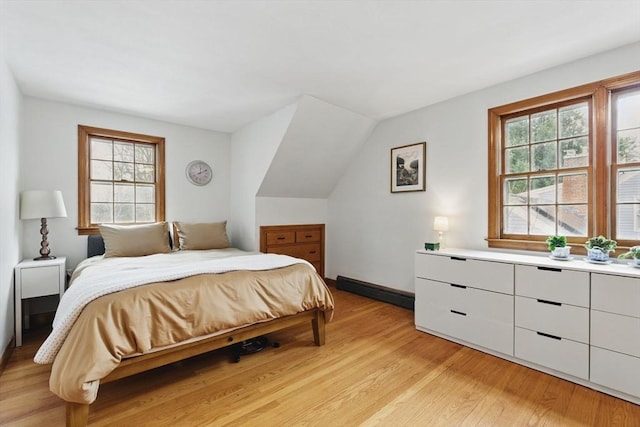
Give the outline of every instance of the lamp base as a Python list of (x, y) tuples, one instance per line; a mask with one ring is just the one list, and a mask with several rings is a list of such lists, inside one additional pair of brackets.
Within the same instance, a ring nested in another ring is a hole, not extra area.
[(57, 257), (48, 255), (46, 256), (42, 256), (32, 259), (35, 261), (49, 260), (56, 259), (56, 258)]

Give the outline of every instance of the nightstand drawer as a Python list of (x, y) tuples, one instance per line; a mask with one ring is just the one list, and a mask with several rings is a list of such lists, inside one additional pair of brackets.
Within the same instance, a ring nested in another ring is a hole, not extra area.
[(515, 294), (532, 298), (564, 303), (582, 307), (589, 307), (590, 296), (589, 279), (589, 272), (567, 270), (556, 268), (516, 265), (515, 270)]
[(266, 241), (267, 245), (274, 245), (295, 243), (296, 235), (294, 231), (284, 231), (280, 232), (266, 232)]
[(60, 273), (60, 266), (44, 266), (46, 267), (28, 268), (21, 269), (21, 296), (23, 299), (55, 294), (60, 294), (60, 285), (59, 281)]
[(553, 303), (543, 300), (538, 300), (519, 296), (515, 296), (515, 322), (516, 326), (557, 336), (585, 343), (589, 343), (589, 309), (582, 307), (578, 307), (566, 304)]
[(547, 336), (540, 333), (517, 327), (515, 329), (515, 356), (521, 359), (528, 361), (562, 372), (584, 379), (589, 379), (589, 345), (566, 339), (559, 339)]

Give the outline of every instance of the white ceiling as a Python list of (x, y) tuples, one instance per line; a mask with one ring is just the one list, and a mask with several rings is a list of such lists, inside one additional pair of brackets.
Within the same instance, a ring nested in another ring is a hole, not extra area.
[(40, 1), (0, 0), (0, 50), (25, 95), (94, 107), (208, 129), (230, 132), (291, 103), (304, 93), (376, 120), (407, 112), (452, 97), (640, 40), (640, 0), (430, 1), (265, 1), (86, 1)]

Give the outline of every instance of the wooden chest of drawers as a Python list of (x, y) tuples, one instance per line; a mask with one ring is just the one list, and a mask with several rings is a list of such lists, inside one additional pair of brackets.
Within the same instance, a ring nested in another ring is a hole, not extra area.
[(264, 226), (260, 226), (260, 251), (264, 253), (273, 253), (289, 255), (295, 257), (304, 259), (313, 264), (320, 276), (324, 278), (324, 266), (325, 224), (306, 224), (304, 225), (286, 225)]

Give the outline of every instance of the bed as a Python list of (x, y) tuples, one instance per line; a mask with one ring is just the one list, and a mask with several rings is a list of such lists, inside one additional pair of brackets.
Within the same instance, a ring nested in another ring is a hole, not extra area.
[(245, 252), (229, 247), (224, 224), (216, 222), (217, 231), (211, 234), (212, 224), (174, 224), (174, 240), (179, 251), (172, 248), (166, 223), (141, 226), (120, 227), (110, 226), (101, 227), (102, 236), (89, 236), (88, 243), (90, 257), (80, 263), (74, 272), (68, 289), (60, 301), (52, 331), (36, 354), (35, 363), (51, 363), (50, 390), (66, 401), (66, 426), (84, 426), (88, 423), (89, 406), (97, 397), (99, 385), (190, 357), (303, 323), (311, 324), (315, 346), (325, 343), (325, 324), (333, 314), (333, 299), (323, 280), (306, 261), (282, 255)]

